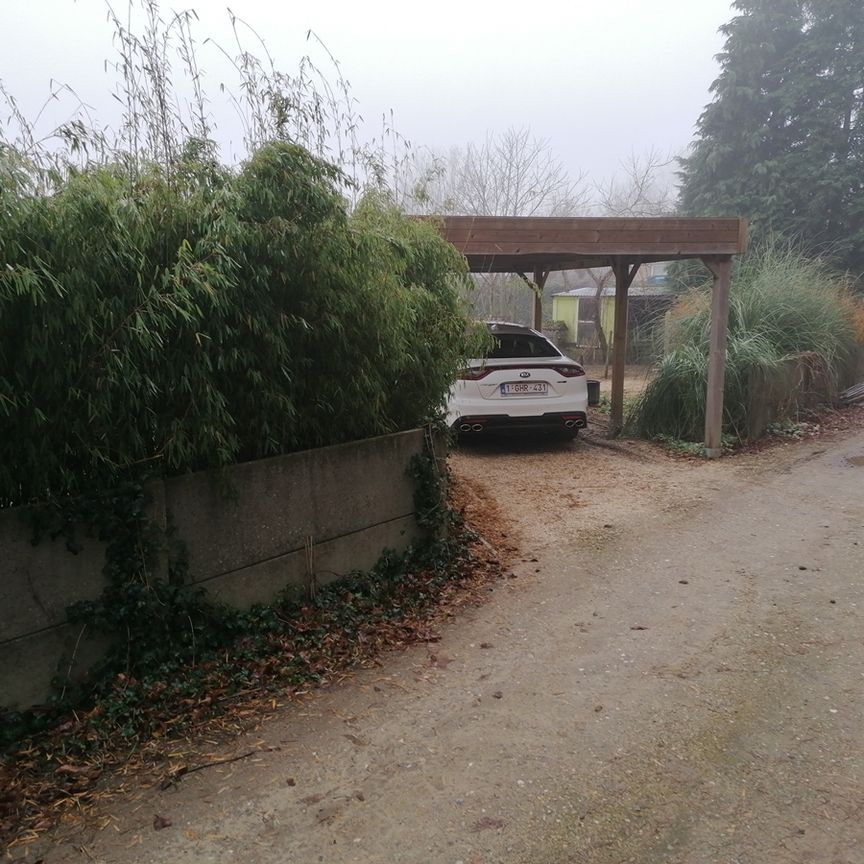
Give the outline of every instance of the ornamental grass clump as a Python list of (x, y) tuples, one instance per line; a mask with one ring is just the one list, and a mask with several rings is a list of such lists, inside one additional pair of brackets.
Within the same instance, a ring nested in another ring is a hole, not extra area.
[[(724, 432), (740, 439), (749, 437), (756, 400), (770, 400), (775, 414), (791, 416), (798, 408), (797, 378), (790, 371), (790, 359), (797, 357), (817, 370), (831, 396), (852, 374), (862, 348), (861, 302), (852, 295), (843, 279), (825, 267), (820, 261), (807, 258), (791, 247), (775, 240), (751, 251), (739, 264), (731, 288), (728, 344), (724, 400)], [(657, 365), (654, 377), (638, 401), (630, 419), (631, 428), (644, 437), (668, 436), (685, 441), (699, 441), (703, 435), (710, 321), (710, 296), (707, 288), (685, 294), (672, 309), (667, 323), (670, 349)]]

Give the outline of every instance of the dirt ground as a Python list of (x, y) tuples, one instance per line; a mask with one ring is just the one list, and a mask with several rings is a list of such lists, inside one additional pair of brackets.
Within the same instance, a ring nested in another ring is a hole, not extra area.
[(671, 458), (648, 444), (611, 444), (595, 432), (567, 444), (492, 441), (461, 448), (451, 460), (468, 512), (478, 511), (486, 542), (511, 556), (512, 575), (491, 587), (489, 599), (441, 628), (440, 641), (382, 658), (381, 666), (315, 695), (218, 753), (253, 756), (188, 775), (175, 789), (153, 788), (111, 806), (102, 829), (77, 825), (28, 850), (31, 858), (52, 862), (382, 862), (469, 864), (553, 864), (789, 862), (864, 863), (864, 641), (861, 636), (864, 605), (864, 432), (855, 431), (710, 463)]
[[(641, 365), (629, 365), (625, 367), (624, 386), (625, 396), (636, 396), (644, 389), (650, 379), (652, 367)], [(588, 378), (600, 381), (600, 388), (601, 394), (609, 395), (611, 391), (611, 366), (609, 372), (609, 376), (604, 377), (605, 366), (598, 366), (586, 365), (585, 370)]]

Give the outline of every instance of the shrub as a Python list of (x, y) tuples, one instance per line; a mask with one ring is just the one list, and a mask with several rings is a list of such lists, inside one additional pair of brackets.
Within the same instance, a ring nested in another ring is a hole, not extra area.
[[(805, 258), (793, 248), (776, 240), (752, 251), (739, 263), (730, 296), (729, 334), (724, 397), (724, 431), (745, 439), (750, 427), (754, 395), (768, 391), (779, 406), (793, 412), (796, 404), (795, 382), (788, 376), (786, 358), (806, 353), (815, 359), (830, 386), (836, 388), (850, 375), (861, 347), (860, 318), (862, 307), (839, 278), (817, 260)], [(641, 397), (631, 417), (631, 427), (646, 438), (664, 435), (695, 442), (703, 435), (710, 321), (710, 294), (705, 288), (685, 294), (671, 310), (668, 327), (671, 351), (660, 360), (653, 378)]]
[(294, 144), (276, 142), (263, 146), (236, 172), (194, 157), (172, 174), (154, 165), (135, 176), (112, 164), (69, 175), (50, 196), (35, 194), (24, 178), (0, 171), (0, 503), (6, 505), (113, 486), (128, 479), (200, 469), (409, 428), (437, 416), (451, 379), (471, 350), (458, 294), (466, 278), (464, 261), (431, 225), (406, 219), (380, 196), (366, 200), (350, 215), (340, 189), (341, 171)]

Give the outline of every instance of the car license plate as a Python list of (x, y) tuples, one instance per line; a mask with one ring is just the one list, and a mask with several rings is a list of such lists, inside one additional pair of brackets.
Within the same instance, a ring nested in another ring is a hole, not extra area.
[(542, 396), (547, 395), (548, 386), (546, 382), (509, 382), (500, 384), (500, 392), (502, 396), (513, 396), (517, 395), (524, 396)]

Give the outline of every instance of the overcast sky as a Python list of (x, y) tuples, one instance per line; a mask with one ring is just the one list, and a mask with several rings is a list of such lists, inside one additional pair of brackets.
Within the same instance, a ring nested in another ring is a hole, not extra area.
[[(685, 149), (718, 70), (715, 58), (723, 43), (717, 29), (732, 16), (729, 0), (536, 0), (520, 3), (440, 0), (424, 4), (383, 0), (336, 2), (329, 0), (235, 0), (231, 7), (259, 31), (280, 67), (293, 72), (300, 57), (310, 49), (305, 32), (314, 30), (338, 60), (366, 119), (378, 127), (382, 113), (393, 110), (397, 129), (415, 144), (439, 149), (483, 139), (488, 132), (526, 125), (545, 139), (573, 173), (585, 172), (596, 181), (614, 174), (620, 159), (652, 148), (679, 153)], [(116, 121), (116, 105), (110, 97), (111, 81), (104, 64), (113, 52), (105, 0), (0, 0), (0, 78), (31, 116), (42, 102), (52, 78), (71, 84), (108, 124)], [(195, 8), (200, 20), (195, 33), (202, 42), (206, 36), (231, 49), (232, 41), (225, 0), (194, 0), (188, 3), (162, 2), (163, 10)], [(199, 56), (213, 96), (222, 82), (233, 84), (228, 64), (211, 44), (202, 46)], [(219, 137), (224, 144), (240, 137), (236, 118), (213, 98)], [(45, 123), (66, 118), (48, 113)], [(124, 10), (126, 0), (116, 0), (115, 9)]]

